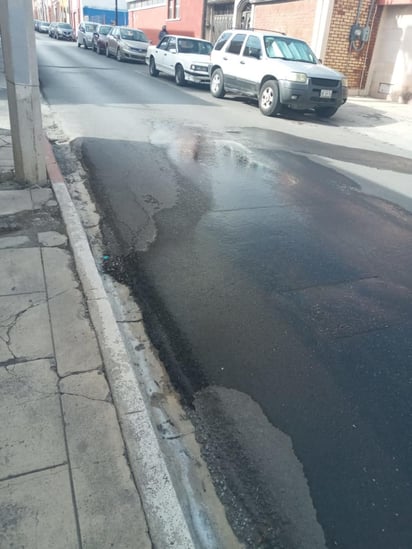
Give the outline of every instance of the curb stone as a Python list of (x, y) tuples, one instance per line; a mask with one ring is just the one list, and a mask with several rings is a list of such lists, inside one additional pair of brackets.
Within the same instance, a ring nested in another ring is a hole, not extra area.
[(62, 174), (56, 160), (50, 143), (45, 135), (45, 148), (47, 169), (52, 186), (61, 211), (74, 257), (76, 267), (83, 289), (104, 362), (105, 368), (126, 446), (130, 464), (142, 501), (152, 540), (155, 547), (165, 548), (194, 549), (195, 545), (181, 507), (162, 453), (139, 386), (135, 376), (109, 300), (99, 274), (82, 224), (68, 191)]

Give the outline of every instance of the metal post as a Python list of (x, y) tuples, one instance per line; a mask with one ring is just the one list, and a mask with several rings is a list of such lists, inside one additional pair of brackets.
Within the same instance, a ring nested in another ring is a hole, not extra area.
[(118, 0), (115, 0), (115, 24), (117, 27), (118, 23)]
[(43, 185), (46, 181), (46, 174), (40, 100), (40, 94), (33, 22), (32, 0), (0, 0), (0, 12), (2, 39), (2, 45), (7, 85), (10, 121), (15, 169), (16, 181)]

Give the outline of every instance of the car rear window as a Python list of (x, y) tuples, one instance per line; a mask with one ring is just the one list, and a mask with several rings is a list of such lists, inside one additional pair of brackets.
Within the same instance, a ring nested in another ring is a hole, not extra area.
[(142, 31), (130, 29), (121, 29), (120, 32), (121, 38), (125, 40), (139, 41), (144, 42), (148, 42), (148, 40), (144, 33)]

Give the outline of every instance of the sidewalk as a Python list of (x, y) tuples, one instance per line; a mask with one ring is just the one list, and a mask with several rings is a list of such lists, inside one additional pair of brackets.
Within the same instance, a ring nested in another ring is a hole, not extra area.
[(51, 549), (84, 548), (97, 549), (110, 548), (141, 549), (153, 547), (139, 494), (129, 465), (116, 410), (112, 400), (98, 343), (88, 315), (82, 290), (73, 267), (73, 259), (59, 209), (51, 188), (24, 188), (12, 181), (13, 162), (8, 117), (4, 74), (0, 65), (0, 411), (0, 547)]
[(392, 152), (391, 147), (397, 148), (406, 152), (409, 157), (412, 153), (412, 140), (408, 137), (412, 135), (412, 104), (402, 104), (366, 97), (350, 96), (347, 102), (331, 120), (336, 123), (354, 133), (364, 135), (388, 146), (388, 152)]

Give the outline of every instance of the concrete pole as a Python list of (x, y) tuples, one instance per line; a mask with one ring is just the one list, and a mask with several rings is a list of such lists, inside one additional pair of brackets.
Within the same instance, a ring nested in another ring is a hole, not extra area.
[(16, 181), (34, 184), (45, 184), (47, 180), (45, 163), (38, 72), (33, 21), (32, 0), (0, 0), (0, 13), (2, 45), (8, 94), (9, 111), (15, 168)]

